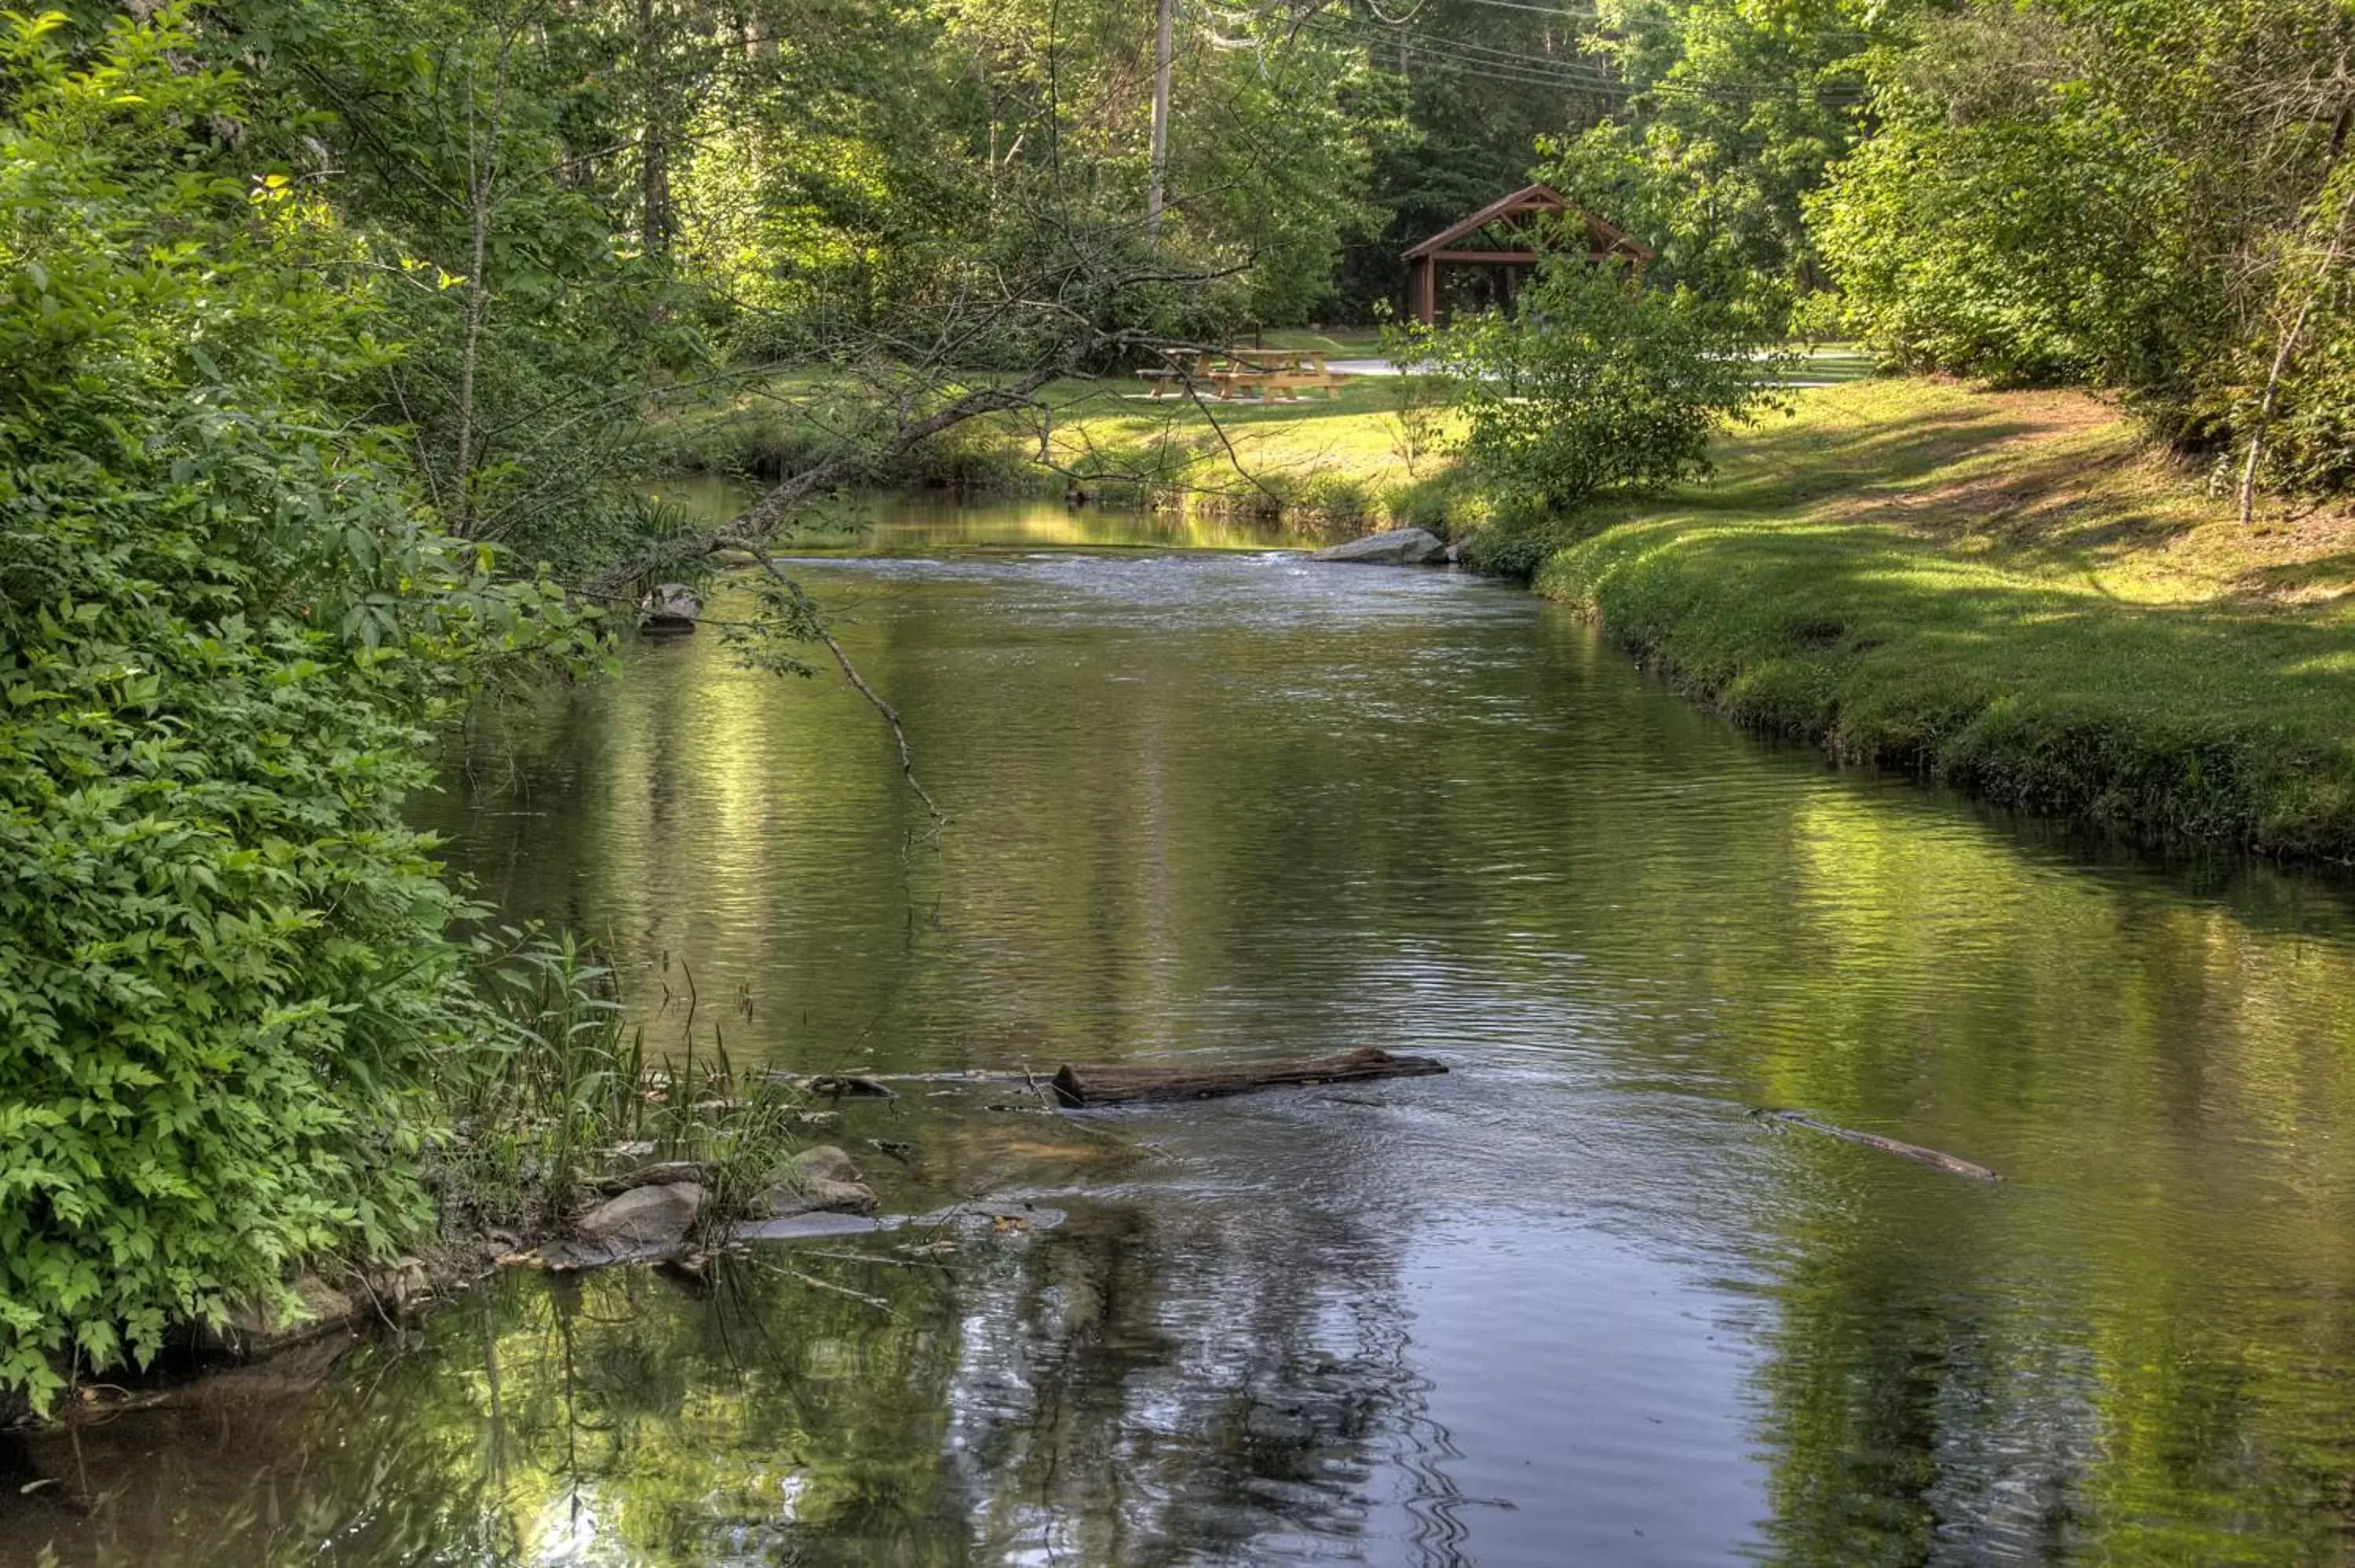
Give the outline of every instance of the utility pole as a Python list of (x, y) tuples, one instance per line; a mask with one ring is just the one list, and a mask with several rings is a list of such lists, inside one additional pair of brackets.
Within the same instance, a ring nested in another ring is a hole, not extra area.
[(1155, 85), (1150, 139), (1150, 164), (1146, 221), (1147, 239), (1158, 247), (1167, 183), (1168, 127), (1174, 61), (1173, 37), (1176, 0), (1158, 0)]
[(651, 256), (666, 252), (671, 237), (670, 185), (667, 164), (666, 85), (662, 77), (664, 29), (659, 28), (655, 0), (638, 0), (637, 15), (643, 114), (641, 156), (641, 237), (643, 248)]

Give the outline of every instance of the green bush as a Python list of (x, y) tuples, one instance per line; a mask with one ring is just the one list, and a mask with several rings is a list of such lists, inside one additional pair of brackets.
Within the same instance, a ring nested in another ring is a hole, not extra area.
[(1745, 418), (1771, 399), (1771, 367), (1757, 358), (1758, 343), (1735, 314), (1686, 289), (1655, 290), (1616, 269), (1592, 267), (1582, 257), (1548, 260), (1510, 313), (1487, 314), (1433, 339), (1438, 363), (1457, 382), (1457, 404), (1468, 421), (1461, 453), (1505, 510), (1561, 511), (1604, 492), (1645, 489), (1708, 472), (1710, 437), (1728, 421)]
[(53, 45), (59, 18), (6, 18), (0, 52), (10, 110), (0, 136), (0, 1386), (47, 1400), (70, 1361), (94, 1368), (154, 1354), (173, 1323), (215, 1318), (240, 1298), (282, 1298), (288, 1265), (307, 1254), (389, 1247), (425, 1219), (413, 1159), (433, 1119), (424, 1086), (442, 1054), (467, 1048), (472, 1011), (445, 929), (457, 904), (399, 806), (428, 775), (425, 726), (500, 660), (527, 658), (570, 624), (548, 588), (495, 588), (485, 557), (422, 529), (382, 454), (318, 412), (336, 389), (375, 370), (370, 300), (334, 218), (282, 175), (229, 173), (240, 84), (189, 65), (176, 9), (115, 23), (91, 63), (72, 67)]

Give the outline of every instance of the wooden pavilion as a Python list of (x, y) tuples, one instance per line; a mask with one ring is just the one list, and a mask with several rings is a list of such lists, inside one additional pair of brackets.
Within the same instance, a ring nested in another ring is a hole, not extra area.
[(1606, 220), (1576, 206), (1550, 185), (1540, 183), (1501, 198), (1405, 251), (1407, 314), (1429, 325), (1437, 325), (1444, 305), (1444, 269), (1480, 268), (1486, 275), (1483, 303), (1509, 306), (1522, 270), (1534, 267), (1542, 250), (1564, 245), (1582, 225), (1590, 260), (1598, 264), (1614, 261), (1641, 267), (1654, 258), (1655, 251)]

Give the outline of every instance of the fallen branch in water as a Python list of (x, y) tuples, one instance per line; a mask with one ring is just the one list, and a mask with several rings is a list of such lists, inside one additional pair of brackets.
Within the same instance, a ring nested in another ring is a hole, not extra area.
[(1935, 1150), (1831, 1124), (1795, 1110), (1761, 1107), (1750, 1111), (1751, 1116), (1796, 1126), (1974, 1180), (1988, 1182), (2001, 1181), (2002, 1178), (1992, 1170)]
[(1173, 1067), (1129, 1065), (1063, 1065), (1051, 1082), (1056, 1096), (1064, 1107), (1078, 1107), (1142, 1101), (1215, 1097), (1269, 1087), (1444, 1074), (1449, 1069), (1431, 1058), (1394, 1055), (1374, 1048), (1360, 1048), (1345, 1054), (1303, 1060), (1210, 1064)]
[(897, 747), (904, 780), (931, 816), (935, 836), (950, 821), (917, 779), (911, 747), (898, 710), (874, 690), (861, 675), (805, 589), (774, 559), (763, 554), (760, 558), (761, 567), (789, 594), (815, 637), (829, 650), (847, 683), (875, 709), (888, 726)]

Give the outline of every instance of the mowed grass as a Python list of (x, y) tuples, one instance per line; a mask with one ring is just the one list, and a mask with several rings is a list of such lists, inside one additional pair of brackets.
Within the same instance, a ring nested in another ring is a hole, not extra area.
[(1454, 427), (1442, 389), (1422, 377), (1360, 375), (1331, 392), (1310, 389), (1295, 400), (1219, 399), (1209, 395), (1149, 397), (1142, 381), (1072, 382), (1050, 388), (1051, 464), (1082, 482), (1134, 487), (1196, 507), (1313, 516), (1316, 520), (1369, 526), (1416, 522), (1440, 526), (1458, 486), (1456, 470), (1444, 450)]
[(2115, 412), (2077, 394), (1986, 393), (1934, 382), (1894, 380), (1799, 394), (1791, 409), (1723, 442), (1718, 483), (1572, 523), (1536, 567), (1539, 589), (1587, 608), (1613, 635), (1671, 678), (1747, 724), (1818, 741), (1838, 758), (1899, 767), (2001, 800), (2160, 835), (2343, 860), (2355, 856), (2355, 521), (2340, 514), (2249, 531), (2149, 452)]

